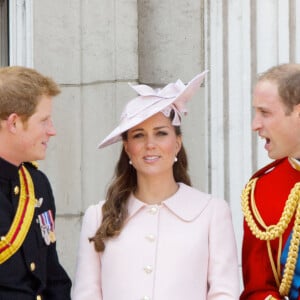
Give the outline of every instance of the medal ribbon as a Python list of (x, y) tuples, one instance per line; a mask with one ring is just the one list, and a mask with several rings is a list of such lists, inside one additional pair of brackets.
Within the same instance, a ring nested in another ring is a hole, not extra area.
[(49, 243), (54, 243), (56, 239), (55, 237), (54, 228), (54, 221), (51, 209), (47, 211), (42, 213), (43, 214), (38, 215), (39, 225), (40, 223), (41, 232), (46, 244), (49, 245), (51, 244)]
[(11, 226), (7, 234), (1, 237), (0, 244), (0, 264), (4, 263), (7, 260), (14, 254), (16, 253), (21, 246), (28, 232), (33, 218), (35, 207), (36, 200), (35, 199), (34, 187), (31, 176), (23, 164), (19, 169), (20, 187), (20, 194), (19, 201), (16, 213)]
[(43, 226), (47, 228), (47, 230), (52, 231), (54, 231), (54, 221), (52, 213), (52, 211), (50, 210), (47, 211), (39, 215), (38, 218), (41, 225), (43, 228)]

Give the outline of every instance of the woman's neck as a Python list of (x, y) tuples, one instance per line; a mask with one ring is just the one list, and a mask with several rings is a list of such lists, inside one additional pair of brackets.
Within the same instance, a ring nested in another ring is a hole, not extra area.
[(138, 180), (137, 188), (135, 192), (134, 193), (135, 197), (139, 199), (139, 200), (148, 204), (159, 204), (163, 201), (167, 199), (176, 193), (179, 187), (178, 182), (177, 184), (173, 178), (170, 180), (166, 181), (157, 180)]

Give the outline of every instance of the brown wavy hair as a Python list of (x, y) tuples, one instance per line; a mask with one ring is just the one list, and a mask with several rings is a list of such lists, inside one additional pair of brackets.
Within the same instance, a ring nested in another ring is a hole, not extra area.
[[(127, 204), (130, 194), (136, 190), (137, 186), (137, 176), (136, 171), (133, 166), (129, 164), (129, 159), (123, 147), (118, 161), (115, 170), (112, 182), (107, 191), (106, 200), (102, 208), (102, 222), (94, 237), (89, 240), (94, 242), (95, 250), (98, 252), (103, 252), (105, 248), (105, 241), (119, 235), (122, 229), (127, 216)], [(188, 169), (188, 162), (186, 152), (182, 144), (181, 148), (177, 155), (178, 162), (173, 164), (173, 173), (175, 181), (184, 183), (191, 186), (191, 181), (187, 171)], [(179, 126), (174, 126), (175, 132), (177, 136), (181, 136), (182, 134)], [(127, 140), (127, 132), (122, 136), (123, 140)]]

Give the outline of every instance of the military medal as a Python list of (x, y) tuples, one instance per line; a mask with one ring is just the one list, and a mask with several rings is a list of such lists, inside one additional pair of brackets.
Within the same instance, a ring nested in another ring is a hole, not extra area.
[(50, 240), (53, 244), (56, 240), (56, 238), (54, 228), (54, 221), (53, 217), (52, 212), (53, 211), (49, 210), (49, 217), (50, 225), (50, 229), (49, 234)]
[(56, 237), (54, 231), (50, 231), (49, 234), (50, 241), (53, 243), (56, 241)]
[(42, 235), (46, 244), (46, 245), (50, 245), (50, 243), (54, 243), (56, 240), (54, 229), (54, 221), (51, 209), (47, 211), (42, 213), (43, 214), (38, 215), (38, 220), (39, 222)]

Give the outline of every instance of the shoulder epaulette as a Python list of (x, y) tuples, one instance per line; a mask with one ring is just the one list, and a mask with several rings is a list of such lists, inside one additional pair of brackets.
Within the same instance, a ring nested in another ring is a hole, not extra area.
[(262, 168), (260, 169), (252, 175), (251, 179), (262, 176), (263, 175), (269, 172), (276, 166), (282, 162), (282, 161), (286, 159), (285, 158), (279, 159), (272, 162), (268, 164)]
[(34, 167), (36, 169), (38, 169), (38, 165), (37, 161), (32, 161), (24, 163), (29, 166)]

